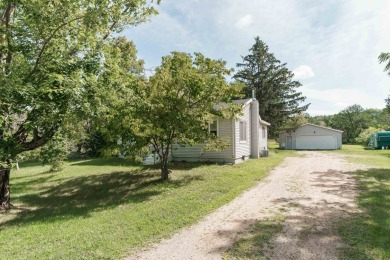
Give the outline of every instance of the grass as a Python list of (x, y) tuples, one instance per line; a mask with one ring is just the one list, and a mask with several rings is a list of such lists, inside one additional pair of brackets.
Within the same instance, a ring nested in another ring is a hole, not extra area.
[(160, 182), (160, 171), (155, 167), (140, 166), (118, 159), (93, 159), (68, 162), (64, 171), (57, 173), (49, 173), (48, 168), (33, 163), (21, 165), (21, 170), (11, 172), (12, 203), (16, 207), (10, 211), (0, 213), (0, 247), (2, 259), (115, 259), (120, 258), (143, 246), (169, 236), (183, 227), (194, 223), (215, 209), (228, 202), (266, 176), (269, 171), (283, 160), (286, 156), (295, 154), (291, 151), (275, 151), (271, 152), (270, 158), (262, 158), (235, 165), (225, 165), (190, 163), (177, 163), (172, 165), (173, 173), (169, 182)]
[(346, 145), (344, 143), (341, 150), (337, 150), (329, 151), (327, 152), (334, 153), (340, 153), (348, 156), (359, 156), (367, 158), (373, 157), (376, 158), (390, 158), (390, 150), (373, 149), (369, 149), (364, 147), (360, 145)]
[(350, 155), (349, 160), (355, 162), (368, 165), (369, 169), (356, 172), (357, 179), (359, 184), (360, 194), (358, 198), (358, 205), (364, 212), (360, 214), (357, 214), (351, 218), (340, 223), (340, 233), (344, 239), (348, 246), (341, 251), (341, 259), (390, 259), (390, 150), (365, 150), (363, 147), (355, 145), (344, 145), (342, 150), (337, 152)]
[(250, 226), (225, 254), (224, 257), (225, 260), (236, 259), (267, 259), (265, 252), (266, 249), (272, 249), (273, 246), (270, 241), (273, 236), (277, 233), (281, 232), (283, 228), (284, 217), (279, 214), (273, 218), (265, 220), (258, 221)]

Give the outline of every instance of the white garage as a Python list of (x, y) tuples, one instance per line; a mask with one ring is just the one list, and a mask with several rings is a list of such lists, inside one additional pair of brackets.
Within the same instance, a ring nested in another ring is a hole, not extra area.
[(284, 149), (303, 150), (332, 150), (341, 149), (342, 143), (342, 135), (343, 131), (316, 125), (312, 124), (306, 124), (294, 130), (286, 131), (282, 132), (279, 136), (279, 147)]

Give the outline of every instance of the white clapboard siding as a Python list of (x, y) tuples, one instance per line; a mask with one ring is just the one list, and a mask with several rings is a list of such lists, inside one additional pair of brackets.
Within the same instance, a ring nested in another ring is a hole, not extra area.
[(267, 140), (268, 131), (267, 126), (264, 125), (260, 125), (259, 130), (259, 149), (262, 150), (266, 150), (268, 149)]
[(156, 154), (152, 154), (152, 153), (143, 157), (143, 161), (142, 164), (145, 165), (152, 165), (160, 163), (160, 159), (158, 155)]
[(218, 135), (228, 141), (229, 147), (221, 151), (204, 151), (202, 148), (203, 144), (191, 146), (188, 145), (184, 146), (176, 144), (172, 146), (172, 159), (178, 161), (212, 161), (223, 162), (228, 163), (233, 162), (233, 156), (232, 135), (233, 137), (232, 128), (232, 119), (218, 119)]
[[(235, 140), (236, 154), (235, 159), (239, 159), (245, 157), (249, 157), (251, 153), (250, 150), (251, 136), (250, 132), (251, 124), (250, 119), (251, 121), (250, 112), (250, 104), (247, 104), (243, 109), (243, 113), (235, 122)], [(246, 132), (247, 140), (245, 141), (240, 141), (240, 122), (246, 122), (247, 126), (246, 128)]]

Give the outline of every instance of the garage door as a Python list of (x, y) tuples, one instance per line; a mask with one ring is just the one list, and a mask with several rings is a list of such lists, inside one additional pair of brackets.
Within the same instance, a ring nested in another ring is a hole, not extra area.
[(312, 150), (320, 150), (333, 149), (337, 149), (337, 145), (336, 138), (333, 136), (326, 136), (312, 135), (308, 135), (306, 136), (297, 136), (296, 145), (297, 149)]

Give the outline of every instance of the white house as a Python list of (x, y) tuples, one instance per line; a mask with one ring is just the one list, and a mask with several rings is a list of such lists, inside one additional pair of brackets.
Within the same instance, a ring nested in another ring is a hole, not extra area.
[[(225, 140), (229, 143), (228, 147), (221, 151), (205, 151), (202, 144), (192, 146), (175, 144), (172, 146), (171, 155), (171, 160), (176, 161), (186, 161), (190, 162), (201, 161), (205, 161), (225, 163), (231, 163), (233, 164), (242, 162), (250, 158), (257, 158), (268, 155), (267, 138), (268, 127), (270, 124), (260, 119), (259, 112), (259, 103), (255, 98), (239, 100), (234, 102), (242, 105), (242, 114), (236, 118), (232, 119), (218, 119), (210, 124), (209, 130)], [(155, 157), (149, 157), (145, 158), (145, 163), (155, 163), (159, 160)]]
[(305, 124), (294, 130), (281, 132), (279, 138), (279, 147), (283, 149), (304, 150), (332, 150), (341, 149), (342, 145), (342, 135), (343, 131), (321, 126), (312, 124)]

